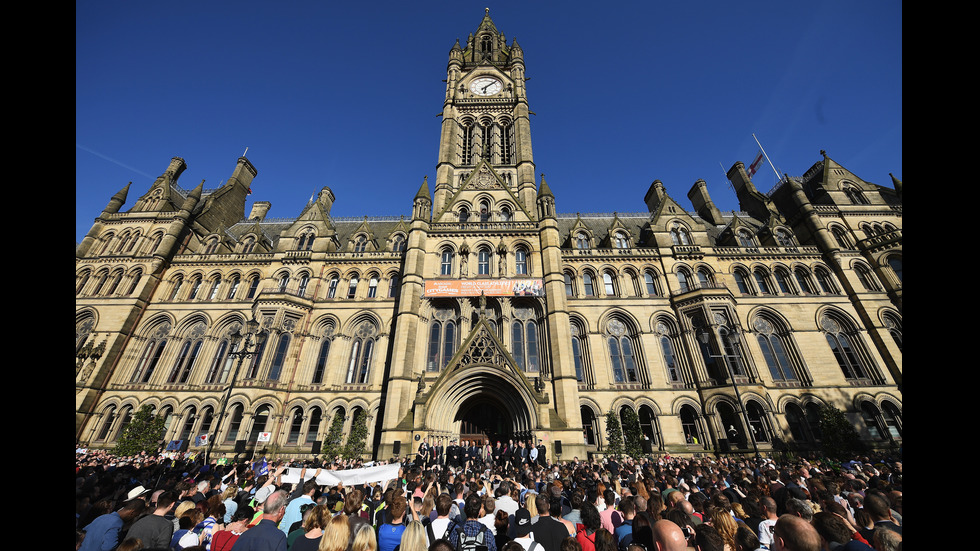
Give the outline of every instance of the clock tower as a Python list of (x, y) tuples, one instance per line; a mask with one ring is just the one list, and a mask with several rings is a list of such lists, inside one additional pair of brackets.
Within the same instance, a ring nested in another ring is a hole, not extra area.
[(464, 46), (456, 41), (449, 54), (438, 164), (433, 200), (434, 220), (448, 221), (460, 215), (496, 219), (508, 216), (506, 212), (484, 212), (482, 206), (452, 204), (452, 199), (472, 177), (492, 172), (527, 212), (534, 212), (536, 192), (529, 126), (529, 110), (525, 85), (523, 52), (515, 39), (508, 45), (504, 34), (498, 31), (490, 17), (489, 9), (475, 32), (470, 34)]

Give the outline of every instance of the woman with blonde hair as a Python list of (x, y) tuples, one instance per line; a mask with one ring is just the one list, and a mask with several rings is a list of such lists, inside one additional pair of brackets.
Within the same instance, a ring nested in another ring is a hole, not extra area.
[(725, 544), (726, 551), (735, 551), (738, 549), (736, 537), (738, 526), (731, 514), (723, 509), (712, 506), (709, 510), (710, 524), (718, 532)]
[(532, 518), (532, 523), (536, 521), (535, 517), (539, 516), (536, 500), (537, 494), (533, 492), (529, 491), (525, 497), (525, 508), (530, 514), (531, 520)]
[(350, 530), (349, 521), (347, 515), (341, 513), (332, 517), (323, 529), (318, 549), (320, 551), (347, 551), (349, 540), (350, 542)]
[(370, 524), (367, 524), (359, 526), (354, 536), (352, 545), (350, 551), (378, 551), (378, 544), (376, 535), (373, 528)]
[(427, 536), (426, 531), (421, 522), (414, 520), (408, 524), (402, 535), (399, 551), (427, 551), (428, 547)]
[(303, 533), (293, 538), (289, 543), (289, 547), (290, 551), (316, 551), (319, 547), (325, 527), (329, 522), (331, 518), (331, 513), (327, 505), (320, 504), (313, 507), (306, 516), (303, 522)]

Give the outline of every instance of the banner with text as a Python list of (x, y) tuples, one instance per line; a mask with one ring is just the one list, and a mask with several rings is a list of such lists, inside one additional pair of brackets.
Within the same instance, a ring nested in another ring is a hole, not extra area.
[(424, 296), (429, 298), (444, 297), (466, 297), (483, 295), (490, 296), (544, 296), (543, 280), (531, 278), (532, 279), (468, 279), (464, 280), (450, 279), (426, 280), (424, 284)]
[[(383, 483), (397, 478), (401, 465), (395, 464), (343, 470), (322, 470), (316, 480), (320, 485), (335, 486), (339, 483), (349, 486), (374, 482)], [(281, 481), (295, 484), (300, 482), (301, 468), (290, 467), (283, 474)], [(312, 478), (317, 469), (307, 467), (305, 479)]]

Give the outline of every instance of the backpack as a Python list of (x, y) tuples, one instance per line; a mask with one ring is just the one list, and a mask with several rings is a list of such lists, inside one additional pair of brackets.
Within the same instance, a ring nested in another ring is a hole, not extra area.
[(457, 537), (456, 551), (487, 551), (488, 547), (486, 543), (486, 535), (488, 531), (487, 527), (481, 524), (479, 532), (475, 535), (470, 536), (465, 534), (463, 529), (463, 525), (457, 525), (455, 529)]

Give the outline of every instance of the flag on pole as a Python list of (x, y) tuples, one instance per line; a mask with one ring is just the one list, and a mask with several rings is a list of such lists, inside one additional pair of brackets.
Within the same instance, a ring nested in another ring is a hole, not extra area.
[(751, 163), (747, 169), (747, 173), (750, 178), (757, 172), (759, 168), (762, 164), (764, 159), (764, 155), (762, 150), (760, 149), (752, 163)]

